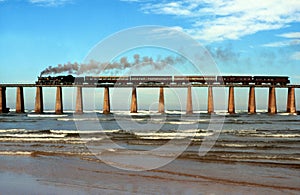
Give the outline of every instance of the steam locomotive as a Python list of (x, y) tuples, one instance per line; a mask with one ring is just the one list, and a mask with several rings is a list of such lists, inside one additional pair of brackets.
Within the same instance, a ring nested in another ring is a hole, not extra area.
[(36, 82), (37, 85), (77, 85), (75, 84), (84, 85), (125, 85), (130, 84), (134, 85), (161, 84), (167, 85), (178, 84), (178, 85), (185, 84), (241, 84), (246, 85), (251, 84), (262, 85), (260, 84), (281, 85), (286, 85), (290, 83), (289, 77), (283, 76), (95, 76), (75, 77), (71, 75), (65, 76), (56, 76), (54, 77), (50, 76), (44, 77), (40, 76)]

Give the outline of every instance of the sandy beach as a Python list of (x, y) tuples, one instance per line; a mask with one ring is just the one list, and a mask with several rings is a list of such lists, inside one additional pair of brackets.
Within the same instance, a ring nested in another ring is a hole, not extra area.
[(286, 166), (278, 167), (279, 166), (263, 165), (259, 166), (246, 163), (230, 163), (206, 162), (202, 160), (180, 158), (165, 166), (157, 169), (146, 171), (125, 171), (110, 166), (104, 163), (92, 156), (81, 158), (73, 156), (49, 156), (41, 154), (37, 156), (1, 156), (0, 165), (0, 185), (1, 193), (6, 194), (104, 194), (271, 194), (296, 194), (300, 192), (299, 183), (299, 166), (292, 168)]

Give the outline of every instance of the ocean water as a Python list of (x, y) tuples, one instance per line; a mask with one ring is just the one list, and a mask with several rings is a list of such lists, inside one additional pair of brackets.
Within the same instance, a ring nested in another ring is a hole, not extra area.
[[(44, 189), (54, 193), (68, 192), (89, 193), (99, 192), (103, 193), (170, 194), (198, 194), (209, 193), (220, 194), (227, 193), (231, 194), (260, 193), (287, 193), (296, 194), (300, 192), (300, 115), (291, 115), (284, 113), (273, 115), (262, 113), (252, 115), (242, 112), (231, 115), (221, 112), (211, 115), (198, 111), (191, 115), (187, 115), (180, 111), (168, 111), (164, 114), (146, 111), (141, 111), (135, 115), (125, 111), (115, 111), (108, 115), (91, 111), (81, 115), (74, 115), (71, 111), (61, 115), (55, 115), (50, 111), (43, 114), (26, 113), (22, 114), (9, 113), (0, 115), (0, 188), (0, 192), (20, 192), (26, 188), (28, 193)], [(9, 178), (17, 183), (23, 183), (13, 178), (20, 178), (20, 174), (31, 181), (28, 185), (39, 186), (35, 189), (23, 187), (12, 187)]]

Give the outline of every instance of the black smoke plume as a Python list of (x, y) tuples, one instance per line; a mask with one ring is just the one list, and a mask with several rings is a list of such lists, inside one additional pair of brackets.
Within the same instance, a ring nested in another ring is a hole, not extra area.
[(154, 61), (153, 58), (146, 56), (140, 57), (139, 53), (133, 56), (133, 62), (128, 61), (127, 57), (123, 57), (117, 62), (110, 63), (108, 62), (99, 62), (92, 60), (88, 63), (82, 63), (80, 64), (76, 62), (74, 63), (59, 64), (54, 67), (50, 66), (43, 70), (40, 75), (64, 73), (79, 75), (84, 74), (98, 74), (102, 73), (106, 71), (115, 70), (115, 72), (120, 72), (118, 71), (133, 67), (138, 68), (148, 66), (152, 66), (156, 70), (160, 70), (164, 69), (168, 65), (173, 65), (181, 63), (181, 64), (185, 62), (185, 59), (182, 57), (178, 57), (168, 56), (163, 58), (159, 57)]

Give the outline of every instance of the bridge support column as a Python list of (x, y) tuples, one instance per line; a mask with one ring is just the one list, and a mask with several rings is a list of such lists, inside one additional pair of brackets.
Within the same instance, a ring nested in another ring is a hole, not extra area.
[(192, 102), (192, 89), (190, 85), (187, 89), (187, 99), (186, 110), (186, 114), (191, 114), (193, 113)]
[(82, 114), (83, 112), (83, 106), (82, 91), (82, 87), (77, 87), (77, 91), (76, 102), (75, 113), (78, 114)]
[(270, 87), (269, 90), (269, 96), (268, 109), (268, 113), (271, 114), (276, 114), (277, 112), (276, 97), (275, 91), (275, 87)]
[(251, 114), (255, 114), (256, 112), (256, 107), (255, 92), (255, 87), (253, 86), (251, 86), (249, 90), (249, 94), (248, 105), (248, 113)]
[(105, 87), (104, 90), (104, 94), (103, 109), (103, 114), (110, 114), (110, 100), (109, 91), (109, 87)]
[(230, 114), (234, 114), (235, 112), (235, 107), (234, 92), (234, 87), (232, 86), (230, 86), (229, 89), (228, 105), (228, 113)]
[(63, 108), (62, 93), (62, 87), (60, 86), (58, 86), (56, 92), (56, 102), (55, 113), (58, 114), (62, 114), (63, 112)]
[(39, 86), (37, 87), (36, 88), (36, 92), (35, 107), (35, 113), (41, 114), (42, 112), (43, 114), (43, 95), (42, 88), (43, 87)]
[(296, 113), (296, 109), (295, 96), (295, 88), (293, 87), (289, 88), (288, 87), (288, 91), (287, 106), (287, 112), (291, 114)]
[(17, 87), (16, 102), (16, 113), (24, 113), (24, 100), (23, 87)]
[(158, 112), (160, 113), (164, 113), (165, 111), (164, 95), (164, 88), (162, 87), (160, 87), (159, 100)]
[(6, 106), (6, 87), (0, 87), (0, 113), (8, 113), (9, 110), (8, 109)]
[(138, 110), (137, 103), (137, 98), (136, 87), (134, 87), (132, 88), (132, 92), (131, 107), (130, 112), (133, 113), (137, 113), (137, 108)]
[(214, 106), (213, 93), (212, 86), (209, 86), (208, 89), (208, 106), (207, 111), (208, 109), (208, 114), (213, 114), (214, 112)]

